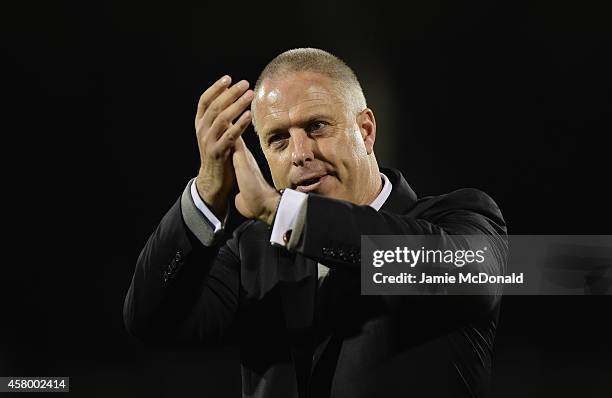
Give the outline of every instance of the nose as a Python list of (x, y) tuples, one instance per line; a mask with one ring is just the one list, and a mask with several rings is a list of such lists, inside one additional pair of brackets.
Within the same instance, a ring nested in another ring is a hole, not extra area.
[(291, 134), (292, 146), (292, 150), (291, 154), (292, 158), (292, 164), (295, 166), (303, 166), (307, 161), (311, 161), (314, 159), (314, 155), (312, 145), (313, 145), (312, 140), (304, 131), (294, 132), (296, 133)]

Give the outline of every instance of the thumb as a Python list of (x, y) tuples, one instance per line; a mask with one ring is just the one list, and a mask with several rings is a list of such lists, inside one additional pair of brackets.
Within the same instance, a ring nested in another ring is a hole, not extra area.
[(258, 164), (254, 156), (247, 146), (241, 136), (236, 141), (234, 150), (233, 159), (234, 167), (242, 167), (253, 172), (260, 173)]
[(232, 155), (232, 161), (236, 169), (244, 165), (246, 158), (246, 145), (241, 136), (236, 141), (234, 147), (234, 151)]
[(249, 215), (246, 214), (246, 208), (244, 198), (244, 196), (239, 192), (235, 197), (235, 206), (239, 213), (246, 217)]
[(248, 149), (244, 140), (240, 135), (236, 140), (234, 144), (234, 151), (243, 152), (244, 152)]

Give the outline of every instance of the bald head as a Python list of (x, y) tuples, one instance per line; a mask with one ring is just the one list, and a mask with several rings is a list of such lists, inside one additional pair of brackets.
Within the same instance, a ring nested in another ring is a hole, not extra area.
[(288, 75), (300, 72), (313, 72), (329, 77), (333, 83), (338, 96), (344, 99), (349, 112), (354, 116), (367, 107), (366, 101), (360, 84), (352, 69), (337, 57), (323, 50), (312, 48), (297, 48), (282, 53), (276, 57), (264, 68), (259, 77), (254, 88), (257, 97), (251, 104), (252, 118), (255, 130), (258, 131), (255, 121), (258, 94), (264, 81), (287, 77)]

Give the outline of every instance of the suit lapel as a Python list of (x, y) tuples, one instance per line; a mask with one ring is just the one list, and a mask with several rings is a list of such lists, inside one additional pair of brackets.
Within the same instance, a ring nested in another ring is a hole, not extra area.
[(417, 196), (403, 176), (398, 170), (390, 168), (383, 168), (381, 170), (389, 179), (392, 184), (392, 191), (391, 193), (381, 208), (381, 210), (387, 211), (398, 214), (405, 214), (417, 203)]

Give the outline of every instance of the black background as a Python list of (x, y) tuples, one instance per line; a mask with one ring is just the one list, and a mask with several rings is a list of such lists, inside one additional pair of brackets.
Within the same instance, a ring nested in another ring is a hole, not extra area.
[[(169, 396), (238, 397), (241, 388), (236, 350), (149, 348), (128, 336), (122, 325), (122, 306), (140, 248), (199, 166), (193, 123), (198, 94), (225, 73), (254, 82), (263, 66), (277, 54), (292, 47), (317, 46), (338, 55), (356, 70), (378, 124), (377, 153), (380, 165), (399, 168), (419, 195), (434, 195), (469, 186), (482, 189), (498, 201), (512, 234), (610, 234), (610, 166), (612, 38), (609, 11), (597, 3), (428, 1), (409, 4), (314, 2), (239, 4), (119, 2), (25, 3), (2, 11), (3, 143), (2, 152), (4, 219), (0, 376), (71, 376), (71, 394), (90, 397)], [(612, 390), (612, 300), (610, 296), (572, 296), (564, 297), (505, 297), (495, 348), (494, 396), (607, 397)], [(266, 166), (251, 129), (244, 134), (265, 172)]]

